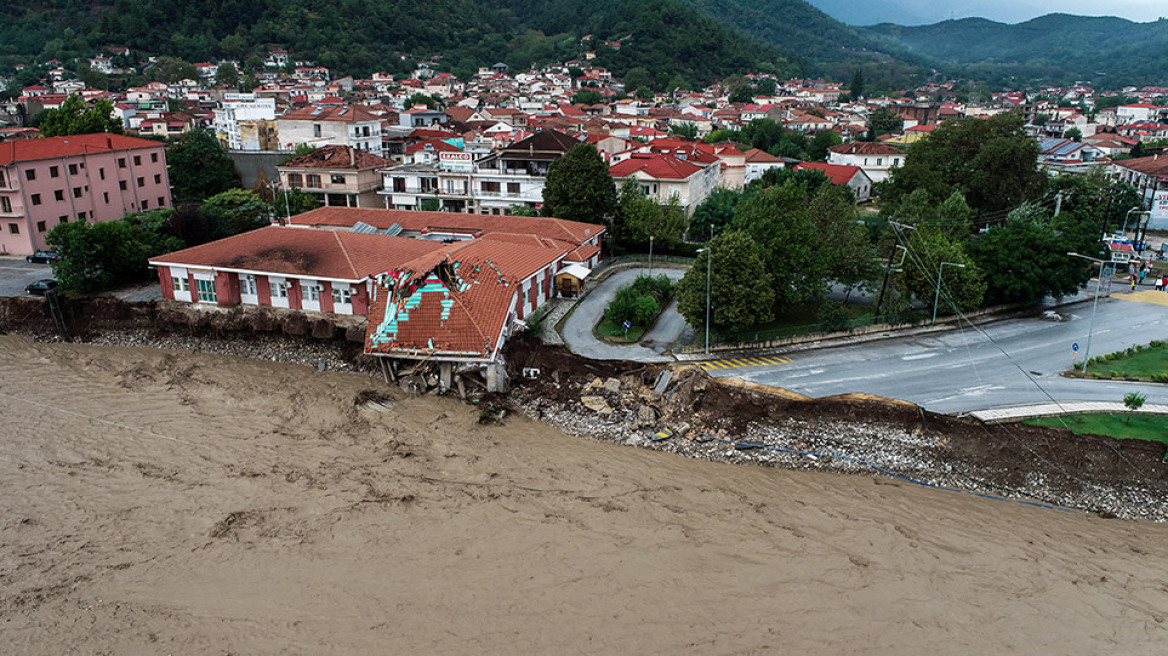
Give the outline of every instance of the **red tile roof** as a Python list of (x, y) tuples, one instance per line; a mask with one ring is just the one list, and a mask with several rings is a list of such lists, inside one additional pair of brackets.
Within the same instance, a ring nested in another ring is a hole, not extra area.
[(14, 141), (7, 141), (0, 143), (0, 165), (9, 165), (17, 162), (56, 158), (86, 154), (122, 150), (166, 147), (162, 142), (106, 133), (89, 134)]
[(356, 122), (377, 121), (381, 120), (360, 105), (351, 105), (346, 107), (330, 106), (309, 106), (290, 111), (277, 119), (281, 120)]
[(609, 171), (611, 177), (618, 178), (624, 178), (642, 170), (646, 175), (656, 179), (685, 180), (701, 171), (702, 167), (667, 154), (647, 153), (633, 153), (630, 158), (610, 166)]
[(354, 281), (360, 280), (442, 248), (442, 244), (436, 242), (373, 234), (303, 229), (292, 227), (269, 226), (263, 228), (157, 257), (152, 262), (167, 265), (233, 270)]
[(523, 280), (564, 257), (561, 249), (521, 245), (488, 237), (445, 247), (378, 276), (370, 308), (365, 347), (366, 353), (454, 356), (493, 359), (502, 343), (502, 333), (511, 316)]
[(824, 173), (829, 178), (832, 183), (840, 185), (848, 185), (857, 174), (863, 172), (860, 167), (844, 165), (839, 165), (816, 162), (802, 162), (795, 167), (795, 170), (817, 170)]
[(420, 211), (337, 207), (322, 207), (291, 217), (290, 224), (317, 227), (350, 227), (360, 221), (380, 229), (386, 229), (396, 224), (409, 231), (430, 232), (457, 232), (481, 236), (491, 233), (525, 234), (577, 244), (581, 244), (595, 237), (605, 230), (603, 226), (552, 218), (545, 218)]
[(395, 165), (393, 161), (373, 154), (367, 151), (352, 148), (348, 146), (334, 145), (322, 147), (281, 164), (278, 168), (305, 168), (335, 170), (362, 170)]
[(844, 155), (905, 155), (906, 152), (883, 143), (875, 142), (862, 142), (858, 141), (839, 144), (828, 148), (831, 152)]

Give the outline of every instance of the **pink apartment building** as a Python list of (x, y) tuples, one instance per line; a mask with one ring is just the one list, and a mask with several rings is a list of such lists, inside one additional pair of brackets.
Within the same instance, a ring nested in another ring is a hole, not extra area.
[(103, 222), (119, 219), (128, 213), (170, 207), (170, 185), (166, 168), (165, 145), (159, 142), (113, 134), (98, 133), (0, 143), (0, 253), (27, 254), (47, 248), (46, 235), (58, 224), (73, 221)]

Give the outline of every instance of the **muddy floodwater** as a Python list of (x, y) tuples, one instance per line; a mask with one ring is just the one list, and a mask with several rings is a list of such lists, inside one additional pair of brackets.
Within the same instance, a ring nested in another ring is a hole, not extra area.
[(1168, 637), (1168, 525), (1041, 509), (897, 483), (890, 479), (716, 463), (571, 437), (514, 413), (501, 425), (480, 426), (477, 410), (455, 399), (426, 396), (357, 407), (363, 392), (395, 393), (366, 375), (185, 351), (38, 343), (19, 335), (0, 338), (0, 652), (18, 654), (193, 654), (582, 653), (1041, 654), (1162, 653)]

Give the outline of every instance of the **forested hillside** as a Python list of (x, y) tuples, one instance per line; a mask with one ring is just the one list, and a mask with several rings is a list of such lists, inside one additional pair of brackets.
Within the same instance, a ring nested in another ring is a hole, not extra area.
[(1168, 20), (1141, 23), (1110, 17), (1085, 17), (1062, 14), (1052, 14), (1014, 25), (972, 18), (914, 27), (885, 24), (856, 30), (872, 37), (883, 47), (894, 49), (903, 48), (935, 60), (945, 68), (975, 78), (999, 82), (1014, 80), (1055, 82), (1092, 81), (1096, 86), (1117, 87), (1126, 84), (1162, 84), (1168, 81)]
[[(323, 4), (314, 0), (91, 0), (10, 0), (0, 5), (0, 55), (8, 64), (29, 56), (63, 59), (90, 55), (95, 46), (122, 45), (153, 54), (164, 54), (195, 61), (217, 58), (247, 59), (268, 44), (280, 44), (301, 57), (361, 76), (376, 70), (406, 72), (415, 63), (401, 56), (425, 57), (441, 55), (444, 68), (468, 75), (478, 66), (504, 60), (516, 68), (573, 58), (587, 48), (596, 49), (599, 62), (619, 74), (639, 65), (653, 72), (661, 86), (678, 73), (692, 85), (766, 66), (777, 66), (797, 74), (800, 69), (795, 57), (777, 48), (749, 40), (679, 0), (429, 0), (423, 3), (400, 0), (345, 1)], [(599, 40), (621, 40), (620, 49), (604, 47)], [(591, 46), (580, 42), (589, 33), (597, 39)]]

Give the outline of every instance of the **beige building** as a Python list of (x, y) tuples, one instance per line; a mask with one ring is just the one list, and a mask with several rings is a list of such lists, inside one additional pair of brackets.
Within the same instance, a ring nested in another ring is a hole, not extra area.
[(291, 160), (277, 167), (282, 189), (294, 188), (320, 197), (321, 205), (330, 206), (368, 208), (382, 207), (383, 202), (379, 193), (382, 188), (382, 176), (379, 170), (393, 165), (392, 161), (365, 151), (346, 146), (326, 146)]

